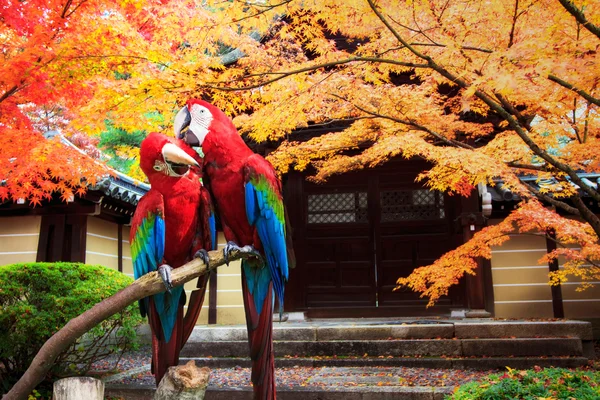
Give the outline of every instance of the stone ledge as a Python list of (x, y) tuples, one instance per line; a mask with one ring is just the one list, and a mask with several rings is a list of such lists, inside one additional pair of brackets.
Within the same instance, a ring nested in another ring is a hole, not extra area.
[[(333, 387), (329, 388), (317, 387), (287, 387), (277, 388), (277, 398), (283, 400), (319, 400), (323, 399), (332, 400), (389, 400), (393, 399), (406, 400), (443, 400), (446, 395), (452, 393), (453, 387), (413, 387), (391, 386), (385, 387), (369, 386), (367, 387)], [(130, 400), (152, 399), (155, 390), (154, 386), (131, 385), (106, 385), (105, 396), (120, 397)], [(209, 386), (206, 392), (205, 400), (252, 400), (252, 388), (215, 388)]]
[[(368, 340), (354, 341), (324, 341), (320, 342), (306, 341), (274, 341), (274, 351), (276, 357), (293, 356), (346, 356), (363, 356), (363, 354), (381, 356), (410, 356), (414, 355), (429, 356), (461, 356), (461, 344), (459, 340), (437, 339), (408, 339), (406, 340), (386, 340), (372, 341)], [(245, 357), (248, 352), (248, 341), (219, 341), (217, 342), (203, 342), (187, 343), (181, 351), (181, 357), (211, 356), (216, 357)]]
[(593, 338), (591, 323), (584, 321), (567, 320), (567, 321), (486, 321), (479, 322), (473, 321), (466, 322), (458, 321), (454, 322), (455, 336), (460, 339), (481, 338), (492, 338), (513, 337), (522, 338), (545, 337), (566, 337), (570, 336), (577, 337), (583, 340), (592, 340)]
[(581, 341), (575, 338), (518, 338), (516, 339), (464, 339), (460, 340), (462, 347), (462, 355), (466, 357), (473, 356), (506, 356), (510, 355), (515, 356), (579, 356), (583, 355), (583, 351)]

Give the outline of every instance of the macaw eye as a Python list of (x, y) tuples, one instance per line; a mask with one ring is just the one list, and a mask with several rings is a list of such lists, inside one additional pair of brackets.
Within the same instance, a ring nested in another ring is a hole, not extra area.
[(162, 169), (160, 165), (154, 165), (153, 168), (155, 171), (161, 171)]

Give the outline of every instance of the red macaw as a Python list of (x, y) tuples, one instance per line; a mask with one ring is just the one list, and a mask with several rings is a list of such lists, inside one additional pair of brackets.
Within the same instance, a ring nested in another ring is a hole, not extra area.
[(224, 250), (225, 258), (234, 247), (252, 253), (257, 257), (242, 260), (242, 287), (252, 364), (252, 380), (255, 399), (275, 399), (274, 362), (272, 339), (272, 325), (274, 300), (277, 295), (281, 315), (284, 298), (284, 287), (289, 275), (288, 253), (292, 251), (286, 244), (286, 222), (280, 181), (270, 163), (247, 147), (229, 118), (220, 110), (207, 102), (199, 100), (190, 100), (175, 118), (175, 136), (186, 140), (189, 145), (202, 147), (205, 174), (219, 215), (225, 237), (228, 242)]
[(201, 182), (200, 158), (194, 150), (182, 142), (158, 133), (151, 133), (141, 142), (140, 155), (140, 167), (148, 178), (151, 188), (140, 200), (132, 220), (130, 239), (135, 279), (149, 272), (158, 270), (168, 291), (140, 300), (140, 311), (144, 318), (147, 314), (152, 333), (152, 371), (158, 384), (169, 366), (178, 365), (180, 351), (192, 332), (202, 307), (207, 281), (206, 275), (198, 278), (197, 289), (192, 292), (185, 317), (183, 311), (186, 298), (183, 286), (171, 287), (170, 270), (181, 266), (195, 257), (200, 257), (208, 263), (207, 249), (216, 249), (215, 223), (209, 194)]

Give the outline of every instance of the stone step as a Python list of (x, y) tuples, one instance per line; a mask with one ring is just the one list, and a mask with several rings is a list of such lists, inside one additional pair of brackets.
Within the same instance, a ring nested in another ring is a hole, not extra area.
[[(503, 338), (499, 339), (417, 339), (395, 340), (359, 340), (331, 341), (274, 341), (275, 357), (294, 356), (308, 357), (313, 356), (424, 356), (470, 357), (495, 356), (583, 356), (584, 352), (581, 339), (576, 338)], [(248, 341), (217, 341), (215, 342), (188, 342), (181, 351), (181, 357), (245, 357), (248, 353)]]
[[(319, 341), (342, 340), (375, 340), (398, 339), (445, 339), (456, 338), (460, 339), (479, 338), (527, 338), (550, 337), (577, 337), (583, 340), (593, 340), (592, 329), (590, 322), (565, 320), (555, 321), (454, 320), (453, 320), (400, 320), (374, 324), (362, 322), (358, 323), (336, 323), (332, 322), (310, 323), (274, 323), (273, 340), (284, 341)], [(189, 341), (192, 342), (247, 341), (246, 325), (236, 326), (196, 326)]]
[[(387, 387), (370, 386), (366, 387), (277, 387), (277, 398), (281, 400), (389, 400), (443, 400), (448, 394), (452, 393), (453, 387)], [(153, 398), (155, 390), (154, 386), (114, 385), (106, 385), (105, 396), (112, 398), (123, 398), (129, 400), (145, 400)], [(206, 391), (205, 400), (253, 400), (252, 388), (217, 388), (209, 386)]]
[[(463, 358), (429, 357), (424, 358), (404, 357), (381, 358), (377, 357), (314, 358), (275, 358), (275, 364), (277, 368), (308, 367), (314, 368), (331, 367), (396, 367), (419, 368), (452, 369), (474, 369), (479, 370), (504, 369), (508, 366), (514, 369), (527, 369), (535, 366), (544, 367), (553, 367), (574, 368), (587, 365), (588, 359), (584, 357), (547, 357), (503, 357)], [(234, 368), (238, 367), (251, 368), (251, 362), (249, 358), (235, 357), (180, 357), (180, 364), (184, 364), (191, 360), (195, 360), (199, 366), (206, 366), (212, 369), (219, 368)]]

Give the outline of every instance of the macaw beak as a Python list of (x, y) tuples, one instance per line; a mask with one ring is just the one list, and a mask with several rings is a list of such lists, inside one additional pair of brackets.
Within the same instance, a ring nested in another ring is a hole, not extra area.
[(185, 129), (190, 126), (191, 122), (191, 115), (186, 104), (178, 113), (175, 118), (174, 123), (174, 131), (175, 137), (184, 141), (189, 145), (193, 147), (197, 147), (200, 146), (200, 142), (198, 138), (194, 132), (190, 129)]
[(182, 149), (176, 145), (172, 143), (168, 143), (163, 146), (162, 150), (162, 154), (165, 160), (170, 163), (184, 165), (190, 165), (200, 167), (196, 160), (188, 154)]

